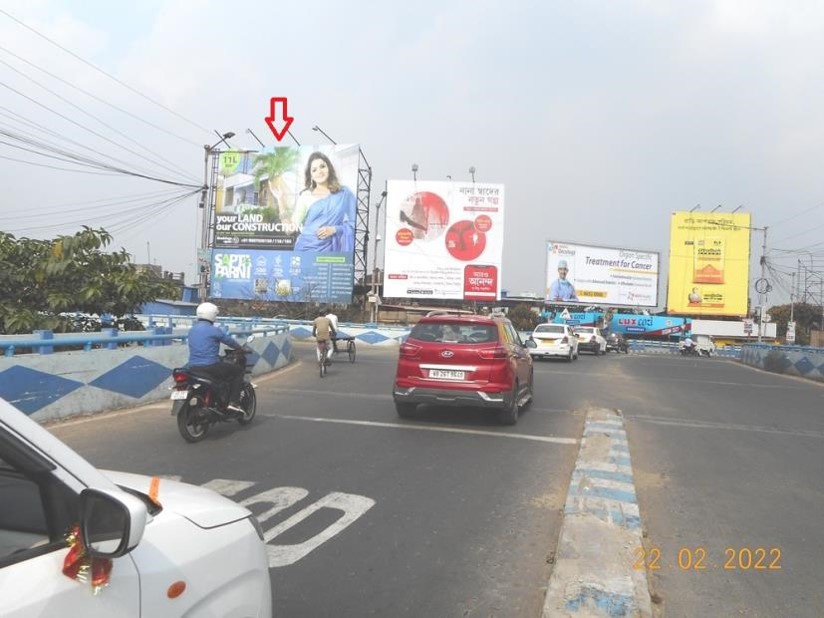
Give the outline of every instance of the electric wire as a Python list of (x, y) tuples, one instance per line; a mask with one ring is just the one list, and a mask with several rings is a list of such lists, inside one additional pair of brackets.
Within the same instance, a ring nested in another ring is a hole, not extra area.
[(152, 180), (166, 184), (184, 187), (195, 188), (202, 188), (202, 185), (198, 185), (166, 179), (126, 169), (106, 163), (59, 148), (9, 132), (0, 128), (0, 134), (40, 149), (39, 151), (26, 148), (6, 142), (0, 142), (15, 148), (28, 151), (45, 157), (62, 159), (53, 155), (45, 154), (51, 152), (81, 162), (85, 163), (91, 167), (118, 172), (130, 176)]
[(182, 115), (138, 90), (78, 55), (14, 16), (4, 9), (0, 9), (0, 12), (13, 21), (17, 23), (86, 65), (99, 72), (132, 92), (170, 113), (189, 124), (210, 134), (208, 129)]
[(50, 94), (118, 135), (124, 139), (144, 150), (152, 153), (153, 158), (150, 158), (145, 155), (112, 141), (112, 143), (129, 152), (145, 160), (158, 167), (166, 169), (155, 161), (158, 159), (164, 161), (170, 166), (175, 169), (185, 177), (192, 179), (193, 177), (191, 172), (180, 167), (160, 154), (137, 141), (127, 134), (112, 126), (41, 83), (1, 59), (0, 63), (44, 90)]
[[(4, 220), (22, 221), (52, 217), (56, 215), (72, 214), (77, 215), (89, 212), (95, 213), (101, 210), (106, 210), (118, 208), (124, 205), (142, 202), (152, 203), (158, 199), (174, 197), (182, 194), (180, 189), (167, 190), (159, 192), (136, 196), (120, 198), (106, 198), (102, 200), (92, 200), (77, 202), (63, 206), (59, 205), (44, 206), (34, 212), (30, 209), (24, 214), (0, 217)], [(68, 208), (64, 206), (80, 206), (76, 208)], [(189, 191), (184, 192), (187, 196)]]
[(97, 101), (130, 117), (170, 136), (194, 146), (201, 147), (201, 144), (182, 136), (143, 118), (117, 105), (106, 100), (47, 70), (0, 45), (0, 50), (12, 56), (22, 62), (38, 70), (52, 78), (84, 94)]
[[(0, 85), (44, 109), (56, 115), (70, 123), (88, 132), (105, 141), (131, 153), (145, 159), (145, 156), (109, 138), (103, 134), (80, 123), (27, 95), (0, 80)], [(157, 173), (123, 161), (119, 162), (132, 166), (136, 169), (148, 175)]]

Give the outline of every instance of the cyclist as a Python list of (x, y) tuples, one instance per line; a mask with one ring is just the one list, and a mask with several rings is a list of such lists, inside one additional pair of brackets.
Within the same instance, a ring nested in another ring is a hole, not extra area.
[(187, 366), (215, 380), (229, 383), (229, 409), (236, 412), (244, 412), (239, 403), (240, 394), (243, 384), (244, 368), (236, 364), (220, 361), (220, 343), (234, 349), (247, 349), (218, 327), (214, 326), (214, 322), (218, 314), (218, 307), (212, 303), (207, 302), (200, 304), (197, 308), (196, 313), (198, 320), (191, 328), (188, 336), (189, 358)]
[(332, 352), (332, 348), (330, 344), (332, 338), (337, 334), (331, 322), (327, 316), (328, 311), (323, 308), (313, 322), (312, 336), (316, 337), (318, 345), (317, 350), (317, 356), (319, 363), (321, 359), (320, 347), (321, 342), (326, 342), (326, 357), (325, 362), (328, 362)]
[(335, 335), (332, 339), (332, 343), (333, 349), (335, 354), (338, 354), (337, 334), (338, 328), (338, 319), (337, 315), (332, 312), (331, 309), (327, 309), (326, 316), (330, 323), (335, 334)]

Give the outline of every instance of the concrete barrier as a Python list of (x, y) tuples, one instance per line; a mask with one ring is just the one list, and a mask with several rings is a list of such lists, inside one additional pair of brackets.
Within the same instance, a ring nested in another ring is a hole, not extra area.
[(820, 348), (796, 346), (779, 346), (764, 344), (744, 344), (740, 361), (745, 364), (771, 372), (797, 376), (817, 381), (824, 381), (824, 349)]
[[(188, 346), (171, 340), (168, 345), (148, 345), (141, 347), (102, 348), (93, 350), (7, 356), (0, 357), (0, 396), (37, 421), (46, 421), (139, 405), (168, 398), (172, 382), (171, 370), (187, 363)], [(248, 345), (256, 352), (248, 360), (254, 363), (251, 375), (258, 375), (272, 371), (289, 364), (292, 353), (292, 338), (285, 328), (255, 330), (255, 339)]]

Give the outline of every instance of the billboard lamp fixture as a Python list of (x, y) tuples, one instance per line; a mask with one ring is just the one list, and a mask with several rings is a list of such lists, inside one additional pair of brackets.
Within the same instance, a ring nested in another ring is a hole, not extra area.
[(712, 213), (716, 212), (722, 205), (719, 204), (719, 205), (712, 209)]
[(419, 169), (419, 167), (417, 163), (413, 163), (411, 169), (413, 173), (413, 178), (416, 182), (417, 178), (417, 172)]
[(696, 206), (692, 208), (689, 212), (694, 212), (695, 210), (700, 208), (700, 204), (697, 204)]
[(732, 213), (734, 213), (736, 212), (743, 207), (743, 203), (742, 205), (740, 205), (733, 210)]
[(475, 183), (475, 176), (476, 168), (473, 166), (471, 166), (468, 171), (469, 171), (470, 175), (471, 175), (473, 184)]

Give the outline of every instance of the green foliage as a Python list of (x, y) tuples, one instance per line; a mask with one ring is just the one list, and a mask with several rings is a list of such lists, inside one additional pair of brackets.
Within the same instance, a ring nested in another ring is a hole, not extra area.
[[(798, 303), (793, 306), (793, 316), (796, 323), (796, 345), (810, 345), (810, 330), (815, 329), (822, 329), (822, 310), (820, 306), (803, 303)], [(777, 326), (777, 336), (782, 339), (786, 337), (787, 326), (791, 310), (791, 305), (787, 304), (769, 308), (767, 312), (772, 320)]]
[(533, 331), (540, 321), (539, 315), (533, 311), (531, 305), (527, 303), (522, 303), (509, 309), (507, 316), (510, 320), (515, 328), (520, 331)]
[(174, 295), (176, 288), (168, 282), (159, 279), (147, 272), (139, 272), (131, 262), (125, 249), (111, 254), (102, 251), (113, 240), (107, 231), (83, 226), (83, 230), (70, 236), (60, 236), (52, 240), (17, 238), (10, 234), (0, 232), (0, 334), (30, 332), (35, 329), (49, 329), (59, 331), (75, 330), (73, 320), (59, 314), (66, 312), (97, 314), (106, 312), (119, 316), (134, 312), (141, 304), (159, 297)]
[(259, 190), (261, 185), (262, 180), (265, 176), (270, 183), (285, 172), (292, 169), (297, 162), (299, 157), (299, 150), (289, 147), (276, 147), (273, 152), (265, 152), (257, 154), (253, 162), (255, 183)]

